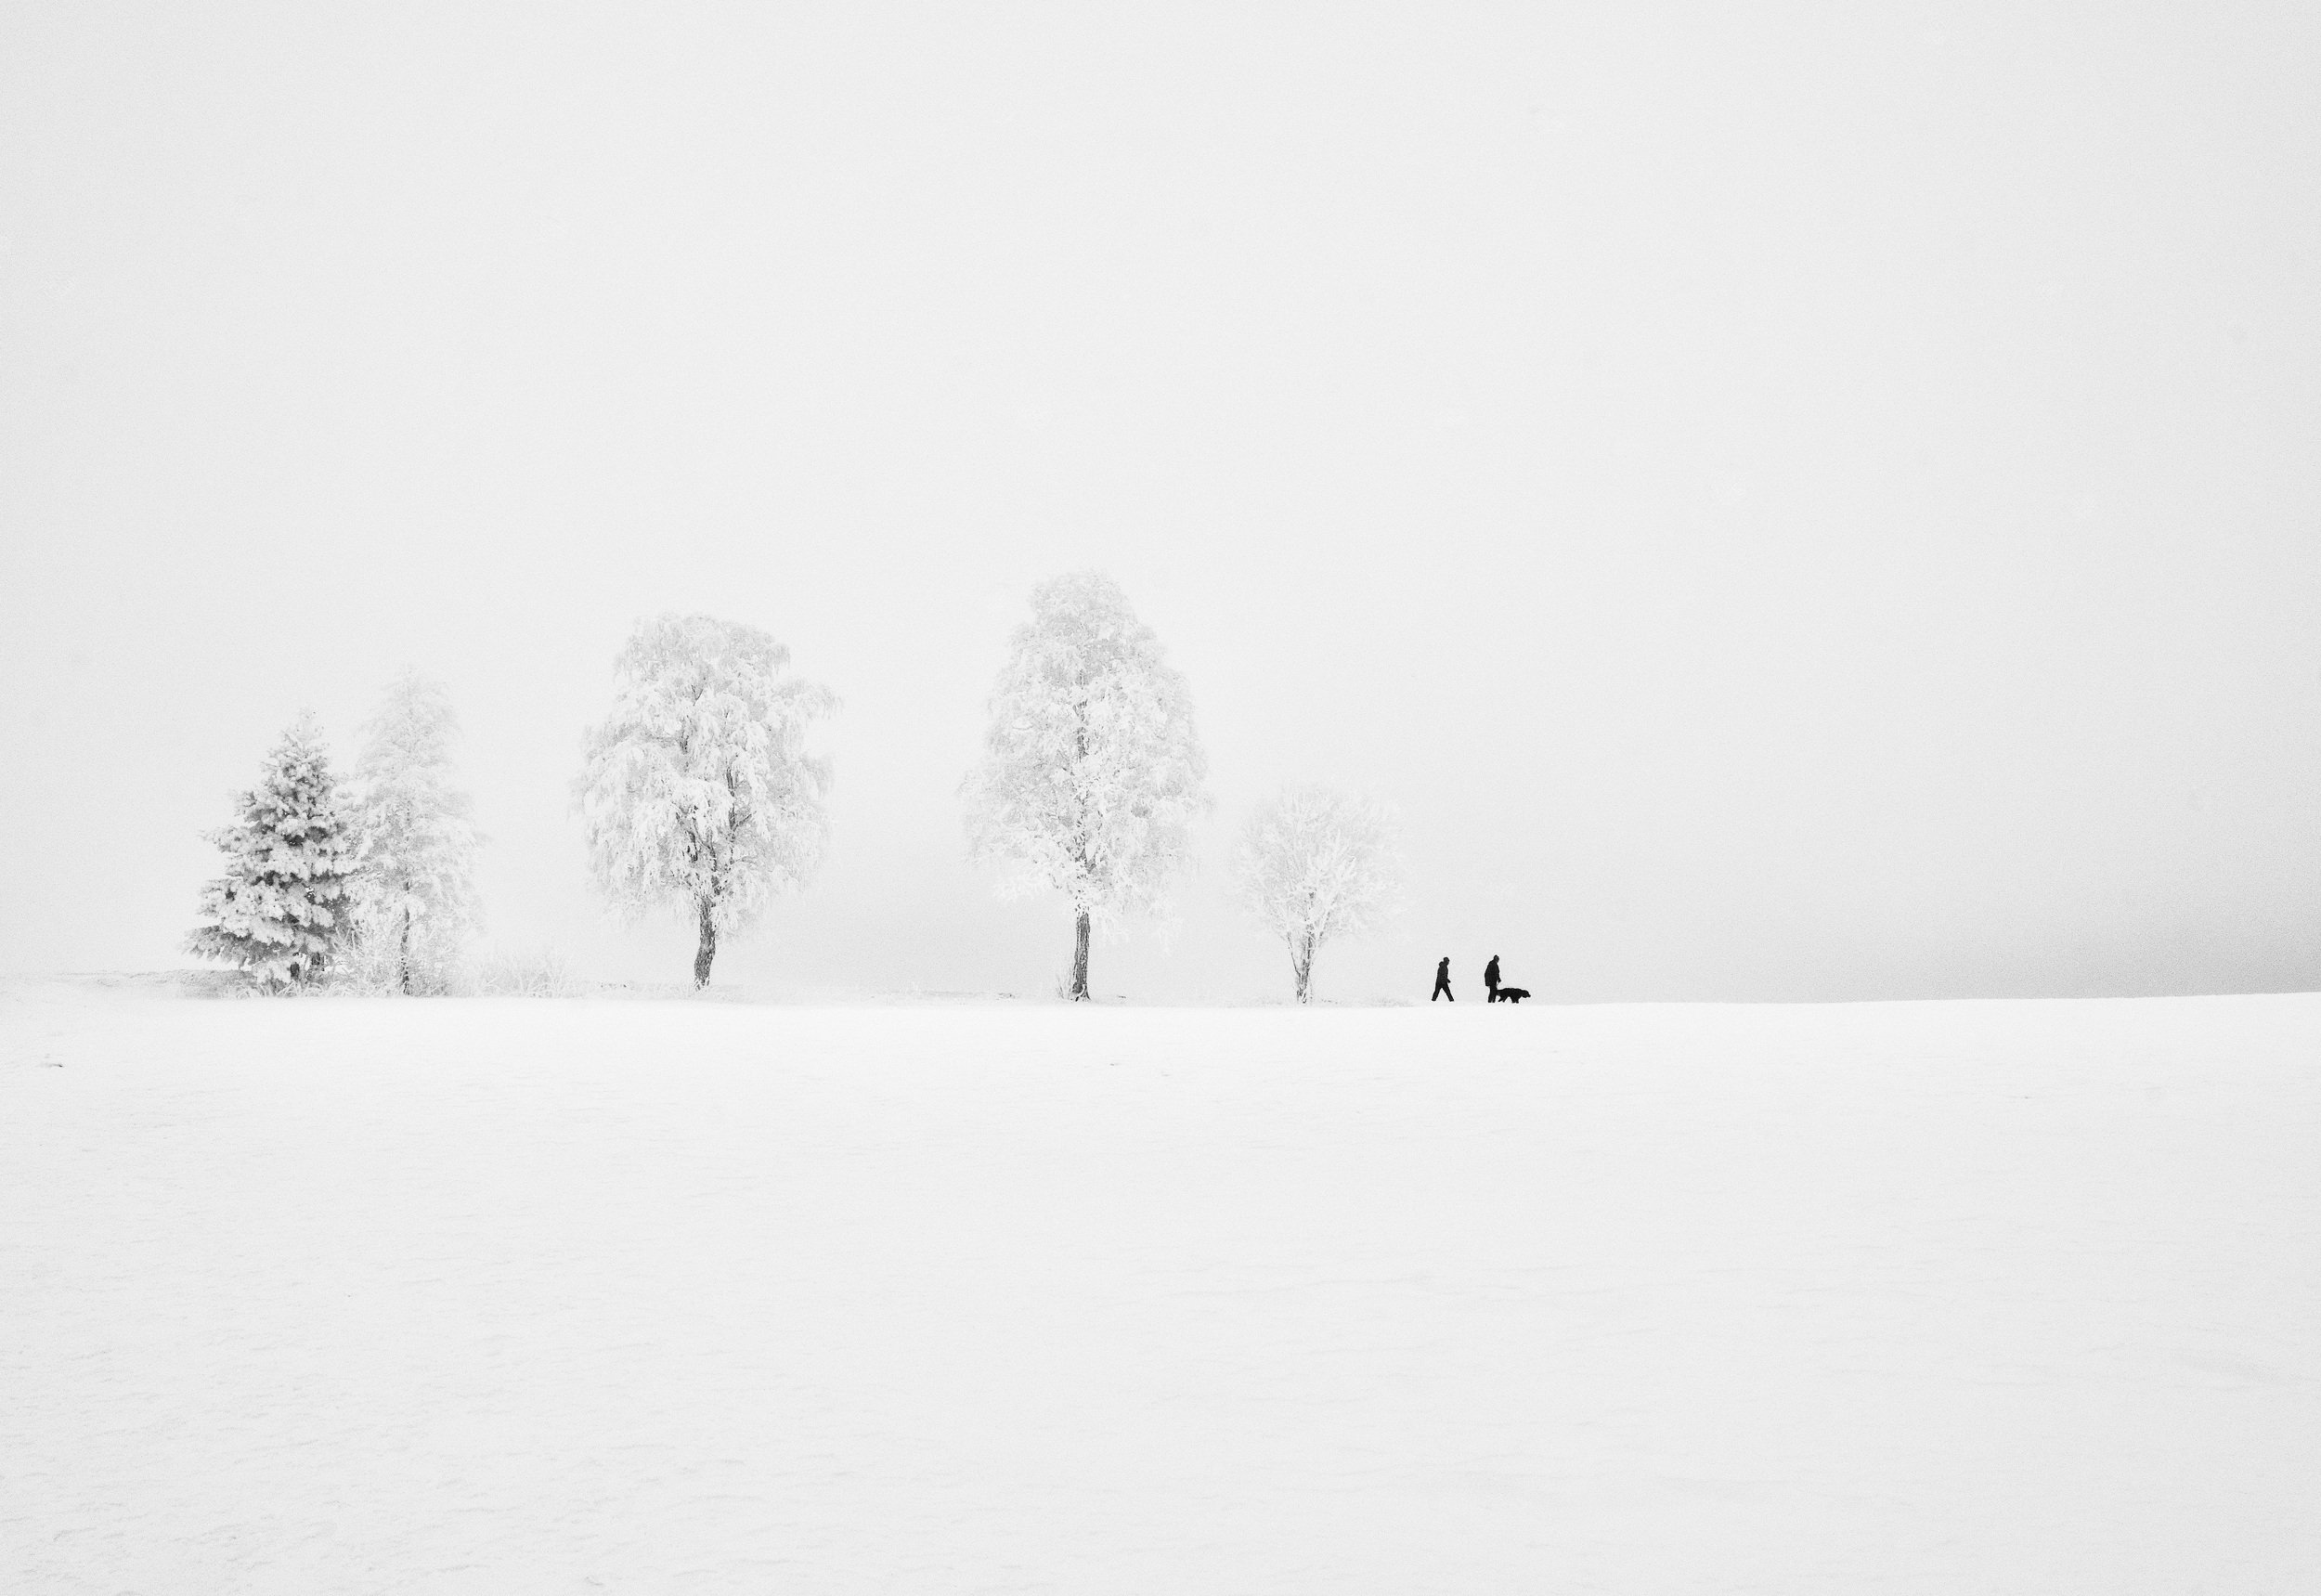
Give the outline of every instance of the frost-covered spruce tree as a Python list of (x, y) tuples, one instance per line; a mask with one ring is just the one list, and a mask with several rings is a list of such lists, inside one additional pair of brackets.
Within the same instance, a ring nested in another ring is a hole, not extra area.
[(237, 796), (239, 813), (232, 823), (204, 836), (226, 855), (226, 874), (204, 887), (199, 905), (202, 923), (187, 938), (188, 952), (236, 966), (270, 990), (309, 985), (323, 978), (348, 938), (349, 885), (357, 868), (357, 846), (318, 728), (310, 714), (297, 720), (267, 756), (258, 785)]
[(700, 616), (666, 615), (640, 625), (616, 661), (615, 706), (609, 719), (589, 733), (585, 764), (575, 789), (596, 884), (617, 907), (631, 916), (669, 906), (688, 914), (698, 928), (694, 985), (707, 986), (720, 934), (738, 931), (781, 889), (804, 884), (820, 863), (828, 832), (823, 799), (831, 778), (830, 763), (804, 748), (810, 724), (837, 707), (828, 689), (787, 675), (789, 650), (759, 629)]
[(1234, 850), (1232, 871), (1237, 893), (1244, 906), (1265, 927), (1283, 938), (1290, 951), (1296, 1003), (1310, 1004), (1315, 954), (1327, 942), (1372, 928), (1400, 907), (1400, 865), (1394, 816), (1385, 806), (1316, 785), (1289, 787), (1250, 818)]
[(1067, 896), (1075, 915), (1075, 943), (1070, 996), (1086, 1001), (1091, 924), (1110, 924), (1127, 911), (1164, 909), (1169, 883), (1190, 861), (1191, 822), (1210, 806), (1203, 785), (1206, 767), (1184, 680), (1164, 660), (1162, 646), (1109, 578), (1087, 571), (1054, 577), (1033, 590), (1031, 620), (1018, 629), (991, 698), (985, 756), (963, 784), (971, 856), (1009, 868), (1001, 890), (1008, 896), (1050, 888)]
[(450, 754), (458, 722), (443, 686), (408, 669), (391, 683), (377, 713), (368, 723), (366, 747), (357, 770), (355, 813), (363, 863), (355, 883), (355, 908), (367, 964), (384, 982), (404, 993), (449, 991), (478, 917), (478, 900), (472, 876), (477, 839), (471, 819), (472, 800), (459, 785)]

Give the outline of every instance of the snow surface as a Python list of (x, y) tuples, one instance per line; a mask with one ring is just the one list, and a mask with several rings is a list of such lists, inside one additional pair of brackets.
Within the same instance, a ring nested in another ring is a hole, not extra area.
[(2321, 997), (1741, 1008), (1073, 1009), (1047, 1005), (815, 1007), (677, 1001), (198, 1001), (87, 982), (0, 986), (0, 1588), (13, 1593), (441, 1591), (1155, 1592), (2249, 1592), (2310, 1590), (2321, 1560)]

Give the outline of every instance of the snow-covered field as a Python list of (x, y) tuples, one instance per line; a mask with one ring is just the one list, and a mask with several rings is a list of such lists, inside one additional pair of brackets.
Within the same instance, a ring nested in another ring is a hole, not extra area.
[(0, 986), (0, 1589), (12, 1593), (447, 1591), (1115, 1592), (2295, 1592), (2321, 1579), (2321, 998), (1784, 1007), (1092, 1011), (1011, 1004), (818, 1007), (676, 1001), (206, 1002), (131, 982)]

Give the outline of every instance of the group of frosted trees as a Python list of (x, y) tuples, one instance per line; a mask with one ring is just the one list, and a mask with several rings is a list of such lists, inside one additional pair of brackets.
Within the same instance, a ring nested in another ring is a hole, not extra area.
[[(1033, 591), (1031, 620), (1018, 629), (991, 699), (984, 756), (964, 783), (971, 855), (1002, 867), (1006, 893), (1060, 892), (1071, 905), (1075, 932), (1069, 996), (1087, 1000), (1091, 931), (1132, 914), (1164, 910), (1172, 884), (1191, 863), (1192, 823), (1210, 809), (1205, 765), (1185, 682), (1114, 583), (1092, 572), (1055, 577)], [(1392, 815), (1380, 806), (1311, 786), (1288, 790), (1251, 817), (1235, 847), (1232, 872), (1243, 905), (1289, 946), (1297, 1002), (1311, 1002), (1314, 954), (1325, 942), (1368, 929), (1399, 907), (1399, 861)]]
[[(781, 892), (809, 881), (825, 852), (831, 764), (806, 746), (813, 723), (838, 707), (831, 692), (791, 673), (787, 649), (759, 629), (706, 616), (665, 616), (642, 624), (616, 660), (613, 712), (590, 733), (574, 796), (596, 886), (628, 917), (673, 909), (695, 929), (694, 984), (707, 986), (720, 939), (741, 931)], [(1212, 808), (1186, 685), (1114, 583), (1079, 572), (1040, 585), (992, 694), (984, 754), (962, 785), (971, 857), (1000, 867), (1004, 894), (1055, 891), (1070, 905), (1074, 941), (1068, 995), (1087, 999), (1091, 931), (1166, 908), (1171, 887), (1191, 863), (1194, 823)], [(214, 835), (230, 868), (207, 892), (192, 950), (240, 965), (270, 985), (302, 985), (351, 957), (372, 980), (404, 991), (446, 991), (474, 916), (473, 827), (448, 773), (449, 712), (438, 689), (407, 676), (374, 720), (356, 782), (340, 795), (311, 724), (292, 728), (232, 825)], [(1326, 943), (1371, 928), (1400, 905), (1394, 817), (1380, 805), (1309, 785), (1288, 789), (1251, 817), (1233, 849), (1232, 876), (1241, 903), (1287, 945), (1297, 1002), (1311, 1002), (1314, 958)]]
[(207, 837), (225, 854), (226, 874), (205, 886), (188, 951), (235, 966), (268, 990), (310, 986), (335, 973), (408, 993), (451, 991), (478, 915), (472, 869), (476, 844), (467, 795), (456, 785), (449, 753), (456, 728), (447, 697), (438, 684), (408, 672), (393, 683), (366, 730), (366, 745), (352, 783), (340, 783), (312, 717), (301, 717), (268, 754), (257, 785), (238, 796), (235, 819)]

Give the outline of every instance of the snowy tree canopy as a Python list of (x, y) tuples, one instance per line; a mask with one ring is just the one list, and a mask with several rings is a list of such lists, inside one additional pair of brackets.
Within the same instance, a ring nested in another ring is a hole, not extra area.
[(307, 984), (321, 979), (349, 935), (349, 885), (357, 868), (357, 846), (317, 723), (308, 714), (298, 719), (268, 754), (258, 785), (237, 797), (239, 813), (231, 824), (204, 836), (226, 855), (226, 874), (202, 889), (199, 910), (202, 922), (187, 939), (188, 952), (239, 967), (270, 988)]
[(821, 862), (828, 827), (823, 801), (831, 779), (830, 762), (804, 748), (810, 724), (837, 707), (828, 689), (787, 675), (788, 649), (757, 628), (701, 616), (666, 615), (641, 624), (616, 659), (614, 709), (590, 734), (576, 794), (596, 883), (616, 906), (631, 915), (671, 905), (691, 914), (700, 929), (694, 981), (706, 986), (719, 935), (744, 928), (778, 890), (804, 884)]
[(1289, 787), (1250, 818), (1237, 843), (1231, 870), (1240, 902), (1263, 925), (1283, 938), (1290, 954), (1296, 1002), (1310, 1003), (1313, 961), (1317, 949), (1333, 940), (1373, 928), (1401, 907), (1398, 829), (1393, 811), (1381, 804), (1314, 785)]
[(354, 785), (356, 825), (362, 846), (362, 867), (355, 884), (355, 905), (364, 941), (382, 978), (401, 991), (447, 990), (479, 913), (472, 872), (477, 842), (469, 796), (458, 785), (450, 754), (458, 725), (447, 694), (437, 682), (408, 670), (391, 684), (379, 710), (367, 726), (367, 742)]
[(1206, 770), (1185, 681), (1165, 661), (1161, 645), (1110, 579), (1093, 572), (1063, 575), (1034, 589), (1031, 619), (1018, 629), (991, 700), (985, 756), (964, 783), (971, 855), (1009, 867), (1003, 889), (1014, 893), (1050, 888), (1066, 895), (1075, 909), (1077, 940), (1071, 996), (1086, 997), (1087, 928), (1131, 911), (1164, 908), (1169, 883), (1190, 861), (1191, 823), (1210, 806), (1203, 785)]

